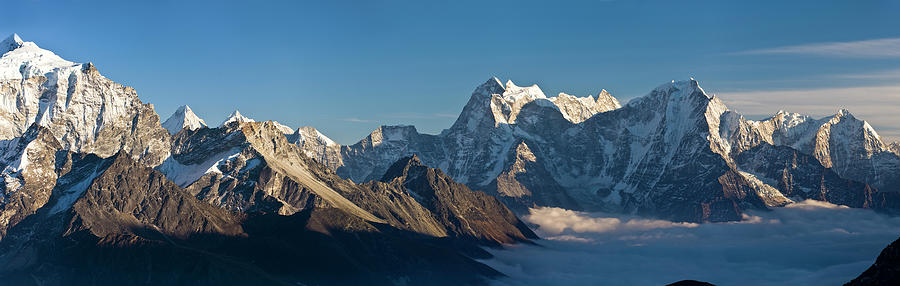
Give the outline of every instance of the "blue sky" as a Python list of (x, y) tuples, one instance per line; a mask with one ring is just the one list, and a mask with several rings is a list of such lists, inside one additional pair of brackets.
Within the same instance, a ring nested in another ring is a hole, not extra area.
[(423, 132), (435, 133), (450, 126), (475, 87), (492, 76), (522, 85), (536, 83), (550, 96), (563, 92), (583, 96), (606, 89), (624, 102), (672, 79), (697, 78), (708, 92), (718, 94), (733, 109), (753, 117), (764, 117), (781, 109), (821, 116), (835, 113), (842, 106), (871, 123), (883, 136), (900, 139), (900, 85), (900, 6), (897, 1), (755, 1), (744, 3), (733, 1), (583, 1), (448, 1), (444, 3), (422, 3), (418, 1), (217, 1), (182, 3), (188, 1), (28, 1), (4, 3), (2, 34), (18, 33), (22, 37), (75, 62), (94, 62), (105, 76), (137, 89), (143, 101), (153, 103), (164, 120), (181, 104), (188, 104), (210, 124), (216, 124), (235, 108), (257, 120), (273, 119), (294, 127), (312, 125), (342, 144), (354, 143), (381, 124), (414, 124)]

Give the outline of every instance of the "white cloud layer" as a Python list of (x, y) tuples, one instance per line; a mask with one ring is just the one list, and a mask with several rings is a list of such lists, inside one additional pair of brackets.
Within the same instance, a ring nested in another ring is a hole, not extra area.
[(595, 213), (584, 213), (555, 208), (534, 209), (524, 219), (538, 227), (537, 232), (545, 239), (538, 242), (540, 246), (513, 246), (505, 250), (492, 250), (495, 258), (482, 261), (510, 276), (495, 282), (499, 285), (661, 285), (685, 279), (706, 281), (719, 285), (839, 285), (852, 279), (869, 267), (881, 250), (900, 235), (900, 218), (881, 215), (868, 210), (855, 209), (814, 201), (806, 201), (768, 212), (759, 211), (748, 214), (742, 222), (710, 224), (688, 224)]
[(699, 224), (691, 223), (678, 223), (662, 220), (658, 220), (634, 218), (623, 221), (622, 219), (613, 217), (592, 217), (585, 213), (559, 208), (546, 207), (546, 208), (531, 209), (531, 213), (525, 217), (528, 221), (539, 226), (539, 231), (550, 234), (560, 234), (566, 230), (570, 230), (576, 233), (583, 233), (587, 232), (598, 233), (634, 230), (647, 230), (663, 228), (682, 227), (697, 227)]
[(740, 52), (736, 54), (778, 54), (809, 55), (835, 57), (860, 58), (900, 58), (900, 38), (885, 38), (861, 41), (817, 43), (809, 44), (788, 46)]

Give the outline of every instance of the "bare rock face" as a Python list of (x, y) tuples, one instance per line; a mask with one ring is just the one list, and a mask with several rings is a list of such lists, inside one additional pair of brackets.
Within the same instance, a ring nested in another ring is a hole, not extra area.
[(47, 128), (36, 125), (32, 125), (21, 137), (0, 141), (0, 166), (2, 170), (0, 184), (0, 240), (4, 237), (8, 228), (13, 226), (45, 205), (49, 200), (58, 177), (57, 170), (57, 151), (62, 148)]
[(15, 35), (4, 41), (11, 48), (0, 56), (0, 128), (0, 140), (6, 140), (22, 136), (33, 123), (48, 128), (64, 149), (82, 153), (94, 153), (104, 157), (112, 156), (120, 150), (128, 152), (135, 159), (149, 166), (159, 165), (168, 155), (170, 146), (170, 136), (162, 127), (152, 105), (141, 103), (134, 89), (120, 85), (102, 76), (92, 63), (80, 64), (67, 61), (31, 42), (24, 42)]
[(543, 158), (539, 159), (523, 140), (516, 148), (507, 160), (512, 163), (497, 177), (496, 181), (486, 186), (486, 190), (500, 199), (513, 209), (523, 213), (529, 208), (547, 204), (570, 209), (583, 209), (576, 199), (569, 196), (563, 187), (556, 181), (543, 164)]
[(75, 233), (81, 231), (90, 231), (94, 236), (102, 238), (111, 235), (131, 232), (135, 228), (149, 228), (170, 236), (182, 238), (195, 234), (213, 233), (227, 235), (237, 235), (243, 232), (239, 225), (239, 218), (227, 213), (218, 208), (198, 201), (169, 180), (161, 173), (143, 166), (130, 159), (127, 154), (121, 152), (103, 163), (108, 165), (101, 175), (94, 178), (91, 184), (73, 205), (72, 209), (76, 215), (71, 219), (66, 233)]
[(478, 241), (493, 243), (513, 243), (527, 241), (538, 237), (502, 203), (497, 199), (485, 193), (471, 190), (464, 185), (456, 182), (439, 170), (425, 166), (415, 155), (400, 160), (391, 166), (381, 180), (399, 188), (408, 190), (414, 198), (432, 212), (434, 217), (445, 227), (447, 232), (457, 237), (469, 238)]
[[(216, 207), (201, 203), (157, 172), (133, 160), (124, 151), (104, 160), (92, 154), (84, 155), (63, 152), (58, 158), (58, 177), (49, 202), (9, 230), (9, 234), (0, 244), (0, 260), (4, 261), (0, 274), (14, 284), (83, 284), (97, 278), (112, 281), (123, 281), (135, 277), (129, 272), (117, 273), (111, 270), (117, 267), (125, 267), (132, 271), (138, 267), (161, 266), (144, 259), (137, 267), (142, 247), (160, 246), (158, 239), (181, 239), (196, 235), (213, 234), (227, 236), (241, 235), (240, 217)], [(129, 253), (139, 255), (131, 258)], [(115, 265), (108, 269), (103, 266)], [(119, 254), (107, 256), (111, 252)]]

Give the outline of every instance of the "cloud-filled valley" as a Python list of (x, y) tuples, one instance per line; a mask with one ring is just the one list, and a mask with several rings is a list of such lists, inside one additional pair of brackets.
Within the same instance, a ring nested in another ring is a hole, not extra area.
[(544, 239), (538, 242), (538, 246), (511, 246), (504, 250), (491, 250), (495, 258), (481, 261), (510, 276), (495, 283), (502, 285), (661, 285), (685, 279), (701, 280), (720, 285), (839, 285), (849, 281), (869, 267), (882, 249), (900, 234), (900, 218), (886, 216), (869, 210), (853, 209), (817, 201), (805, 201), (769, 211), (753, 211), (740, 222), (707, 224), (681, 223), (599, 213), (584, 213), (555, 208), (532, 209), (530, 215), (524, 217)]

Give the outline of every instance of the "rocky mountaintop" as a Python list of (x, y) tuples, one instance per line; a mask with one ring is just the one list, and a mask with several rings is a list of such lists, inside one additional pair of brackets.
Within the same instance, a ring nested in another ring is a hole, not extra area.
[(162, 125), (172, 136), (183, 129), (194, 130), (207, 126), (203, 119), (199, 118), (187, 105), (183, 105), (176, 110)]
[(237, 110), (235, 110), (218, 126), (224, 126), (232, 122), (237, 122), (241, 123), (246, 122), (255, 122), (255, 120), (248, 118), (244, 116)]

